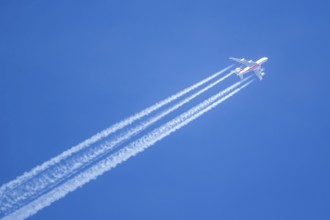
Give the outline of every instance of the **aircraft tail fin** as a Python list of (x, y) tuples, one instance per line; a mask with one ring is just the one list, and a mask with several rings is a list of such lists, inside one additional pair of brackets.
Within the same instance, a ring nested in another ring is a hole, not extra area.
[(241, 74), (242, 68), (236, 68), (235, 71), (238, 76), (242, 79), (243, 79), (243, 74)]

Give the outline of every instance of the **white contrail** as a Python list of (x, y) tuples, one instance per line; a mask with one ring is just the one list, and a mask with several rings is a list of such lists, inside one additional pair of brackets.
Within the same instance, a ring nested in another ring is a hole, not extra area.
[(64, 159), (86, 147), (115, 132), (121, 129), (146, 116), (164, 106), (194, 90), (215, 78), (226, 71), (232, 67), (231, 65), (218, 72), (191, 86), (147, 108), (123, 120), (100, 132), (96, 134), (90, 138), (71, 148), (63, 152), (57, 156), (47, 161), (42, 164), (37, 166), (28, 172), (5, 184), (0, 187), (0, 198), (5, 191), (12, 189), (20, 185), (34, 176), (37, 175), (52, 166), (58, 163)]
[(47, 191), (53, 189), (58, 184), (81, 170), (106, 154), (109, 154), (112, 149), (148, 127), (159, 120), (182, 106), (203, 93), (207, 91), (232, 75), (234, 71), (231, 72), (222, 77), (204, 88), (196, 92), (173, 106), (153, 117), (123, 133), (123, 134), (108, 141), (104, 140), (101, 145), (93, 146), (83, 151), (83, 150), (77, 152), (77, 155), (64, 159), (59, 163), (49, 167), (45, 172), (40, 173), (29, 180), (24, 182), (15, 188), (6, 191), (0, 198), (1, 205), (0, 206), (0, 212), (7, 213), (17, 208), (20, 204), (24, 204), (28, 200), (35, 198)]
[[(44, 194), (38, 198), (3, 218), (2, 220), (17, 219), (24, 219), (34, 214), (43, 208), (47, 206), (90, 181), (96, 178), (106, 172), (135, 155), (156, 143), (177, 130), (181, 128), (210, 110), (229, 98), (251, 83), (253, 80), (243, 83), (251, 77), (245, 79), (222, 91), (182, 114), (172, 120), (157, 128), (140, 138), (118, 151), (112, 154), (86, 170), (78, 174), (57, 187)], [(226, 96), (225, 94), (229, 92)]]

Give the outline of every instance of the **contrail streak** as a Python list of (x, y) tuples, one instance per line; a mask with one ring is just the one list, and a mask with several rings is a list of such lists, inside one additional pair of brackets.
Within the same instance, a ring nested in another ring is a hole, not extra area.
[(126, 160), (144, 150), (179, 129), (196, 119), (221, 103), (234, 95), (251, 83), (254, 80), (246, 81), (252, 77), (248, 77), (222, 91), (206, 100), (161, 126), (157, 128), (140, 138), (123, 148), (101, 160), (97, 163), (86, 170), (77, 174), (76, 176), (64, 182), (60, 185), (27, 204), (10, 214), (4, 217), (3, 220), (14, 219), (24, 219), (34, 214), (43, 208), (49, 205), (53, 202), (63, 197), (70, 192), (71, 192), (97, 177), (105, 172), (110, 170)]
[(57, 156), (49, 160), (27, 172), (13, 180), (5, 184), (0, 187), (0, 198), (6, 191), (14, 188), (20, 185), (24, 182), (37, 175), (52, 166), (58, 163), (64, 159), (79, 151), (107, 136), (121, 129), (146, 116), (164, 106), (183, 96), (192, 91), (196, 89), (215, 78), (226, 71), (232, 67), (231, 65), (218, 72), (191, 86), (151, 106), (119, 122), (87, 139), (79, 144), (63, 152)]
[(153, 117), (123, 133), (123, 134), (110, 140), (101, 140), (104, 142), (100, 145), (94, 146), (93, 145), (87, 149), (81, 150), (74, 155), (68, 157), (62, 160), (61, 163), (55, 164), (32, 178), (13, 188), (4, 192), (0, 199), (1, 204), (0, 209), (4, 214), (9, 213), (13, 210), (30, 201), (55, 187), (60, 183), (94, 162), (105, 154), (109, 154), (113, 148), (119, 145), (145, 129), (159, 120), (169, 114), (203, 93), (207, 91), (232, 75), (235, 72), (231, 71), (231, 72), (222, 77), (204, 88), (196, 92), (173, 106)]

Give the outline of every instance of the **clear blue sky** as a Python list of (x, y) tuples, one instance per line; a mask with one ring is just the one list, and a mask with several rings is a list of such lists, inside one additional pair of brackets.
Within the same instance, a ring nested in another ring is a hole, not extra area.
[(245, 90), (196, 121), (146, 151), (38, 213), (30, 219), (233, 219), (257, 220), (272, 219), (330, 219), (329, 100), (329, 73), (330, 1), (218, 1), (214, 0), (192, 1), (16, 1), (2, 0), (0, 4), (0, 137), (2, 141), (0, 151), (0, 185), (58, 154), (112, 124), (174, 93), (231, 64), (228, 56), (245, 57), (254, 60), (266, 55), (270, 59), (265, 65), (267, 75), (262, 82), (255, 82)]

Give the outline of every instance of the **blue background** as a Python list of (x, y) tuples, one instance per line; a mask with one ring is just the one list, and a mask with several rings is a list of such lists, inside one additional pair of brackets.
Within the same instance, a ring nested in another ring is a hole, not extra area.
[(5, 183), (114, 123), (178, 91), (231, 64), (229, 56), (244, 57), (254, 60), (266, 55), (270, 59), (265, 65), (267, 75), (263, 81), (254, 83), (245, 90), (194, 122), (137, 156), (38, 213), (30, 219), (261, 219), (330, 219), (329, 134), (329, 73), (330, 1), (214, 1), (209, 0), (197, 1), (17, 1), (2, 0), (0, 4), (0, 137), (2, 141), (0, 151), (0, 185)]

